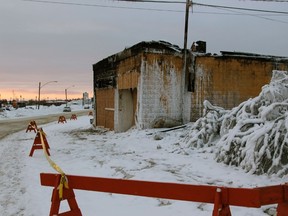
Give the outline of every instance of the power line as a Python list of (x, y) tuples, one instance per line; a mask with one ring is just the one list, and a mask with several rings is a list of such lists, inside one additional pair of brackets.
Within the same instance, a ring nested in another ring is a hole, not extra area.
[[(240, 16), (246, 15), (249, 16), (263, 16), (263, 13), (259, 14), (261, 13), (254, 14), (256, 13), (251, 14), (253, 13), (243, 13), (237, 12), (230, 10), (225, 10), (230, 12), (214, 12), (208, 11), (210, 12), (206, 11), (194, 11), (191, 13), (196, 14), (201, 14), (218, 15), (223, 15)], [(266, 18), (267, 16), (269, 17), (274, 16), (275, 18), (275, 16), (279, 17), (288, 16), (284, 14), (267, 14), (269, 13), (265, 14)]]
[(251, 1), (255, 1), (268, 2), (275, 2), (284, 3), (288, 3), (288, 0), (249, 0)]
[[(78, 6), (97, 7), (114, 8), (125, 9), (146, 10), (158, 11), (179, 12), (184, 12), (180, 10), (157, 9), (151, 8), (128, 7), (126, 6), (114, 6), (108, 5), (110, 6), (99, 4), (78, 3), (68, 2), (66, 2), (50, 0), (21, 0), (24, 1), (34, 2), (52, 4), (71, 5)], [(269, 13), (282, 14), (288, 15), (288, 11), (277, 11), (267, 10), (255, 9), (247, 8), (235, 7), (219, 5), (205, 4), (195, 2), (191, 2), (192, 5), (199, 6), (217, 8), (228, 9), (239, 10), (255, 12)], [(158, 0), (152, 1), (154, 0), (138, 0), (134, 1), (130, 0), (119, 0), (117, 1), (127, 2), (148, 3), (161, 3), (168, 4), (166, 3), (176, 4), (185, 4), (185, 2), (174, 1)], [(266, 1), (279, 1), (277, 0), (263, 0)], [(259, 0), (253, 0), (256, 1), (261, 1)], [(282, 1), (284, 0), (279, 0)]]
[(225, 6), (219, 5), (205, 4), (194, 2), (192, 2), (193, 5), (200, 6), (210, 7), (214, 8), (218, 8), (231, 9), (236, 10), (251, 11), (256, 12), (269, 13), (284, 14), (288, 15), (288, 11), (279, 11), (265, 10), (257, 9), (245, 8), (237, 7)]
[(264, 17), (262, 12), (262, 14), (248, 14), (240, 11), (236, 12), (233, 10), (232, 9), (220, 8), (221, 10), (228, 11), (232, 11), (237, 14), (233, 14), (235, 15), (242, 15), (255, 17), (268, 20), (271, 21), (282, 23), (288, 24), (288, 22), (267, 17), (268, 15), (273, 16), (287, 16), (283, 14), (265, 14), (265, 15)]
[[(109, 8), (122, 9), (140, 10), (152, 11), (156, 11), (173, 12), (185, 12), (182, 10), (174, 10), (164, 9), (146, 8), (133, 7), (123, 6), (118, 6), (106, 5), (94, 4), (82, 3), (64, 2), (59, 1), (41, 0), (20, 0), (23, 1), (32, 2), (50, 4), (68, 5), (74, 6), (78, 6), (95, 7)], [(132, 2), (131, 0), (130, 2)]]
[(158, 3), (173, 4), (186, 4), (186, 2), (177, 1), (173, 1), (159, 0), (117, 0), (117, 1), (132, 2), (147, 3)]

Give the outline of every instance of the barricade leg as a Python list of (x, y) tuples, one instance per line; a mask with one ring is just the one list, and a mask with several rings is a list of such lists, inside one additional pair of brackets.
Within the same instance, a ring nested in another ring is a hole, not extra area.
[(288, 203), (280, 203), (282, 204), (278, 204), (277, 211), (277, 216), (288, 216)]
[[(81, 210), (80, 210), (76, 201), (75, 196), (73, 189), (68, 188), (63, 188), (63, 196), (62, 201), (59, 197), (59, 191), (57, 188), (60, 181), (60, 178), (57, 178), (57, 186), (53, 189), (51, 203), (50, 214), (48, 215), (52, 216), (56, 216), (54, 215), (61, 216), (82, 216)], [(67, 200), (68, 204), (70, 208), (70, 211), (59, 213), (60, 206), (60, 202), (66, 200)]]
[[(35, 150), (38, 149), (43, 149), (42, 145), (37, 144), (33, 144), (33, 145), (30, 151), (29, 156), (32, 157)], [(46, 150), (46, 151), (49, 156), (50, 156), (50, 153), (47, 147)]]
[(286, 185), (283, 185), (283, 202), (278, 204), (277, 211), (277, 216), (287, 216), (288, 214), (288, 184), (284, 184)]
[(277, 209), (277, 216), (288, 216), (288, 184), (284, 184), (286, 185), (283, 185), (283, 199), (284, 197), (283, 201), (284, 201), (283, 203), (279, 203)]
[(30, 124), (29, 124), (26, 130), (26, 134), (29, 130), (30, 133), (32, 130), (36, 133), (36, 128)]
[(230, 208), (229, 205), (226, 205), (222, 203), (222, 190), (219, 188), (217, 188), (215, 194), (215, 198), (214, 207), (213, 211), (212, 216), (231, 216)]

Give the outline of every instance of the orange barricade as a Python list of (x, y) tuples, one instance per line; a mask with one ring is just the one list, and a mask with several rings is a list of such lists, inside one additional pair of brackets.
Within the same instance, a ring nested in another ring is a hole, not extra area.
[(77, 118), (76, 114), (72, 114), (70, 118), (70, 120), (77, 120)]
[(35, 121), (31, 121), (28, 126), (26, 130), (26, 134), (29, 130), (30, 133), (32, 130), (36, 133), (37, 129), (37, 125)]
[(73, 190), (74, 189), (113, 193), (148, 197), (170, 199), (185, 201), (209, 203), (215, 205), (211, 216), (231, 216), (229, 205), (237, 206), (259, 208), (264, 205), (278, 204), (277, 212), (277, 216), (288, 216), (288, 184), (254, 188), (235, 188), (221, 187), (206, 185), (195, 185), (175, 183), (152, 182), (135, 180), (105, 178), (65, 175), (69, 183), (69, 189), (64, 188), (63, 193), (63, 197), (67, 200), (71, 210), (67, 212), (59, 214), (60, 201), (58, 192), (56, 192), (61, 175), (59, 174), (40, 173), (41, 185), (54, 187), (51, 206), (50, 215), (81, 216), (81, 212), (77, 204)]
[(61, 123), (59, 122), (63, 123), (67, 123), (65, 116), (59, 116), (58, 123)]
[(47, 153), (50, 156), (49, 150), (47, 150), (51, 148), (50, 147), (46, 138), (46, 136), (43, 132), (42, 128), (41, 128), (37, 130), (37, 132), (36, 136), (34, 140), (34, 142), (30, 151), (30, 152), (29, 156), (32, 157), (35, 150), (38, 149), (43, 149), (41, 141), (40, 135), (41, 131), (43, 135), (43, 140), (46, 147)]
[(29, 124), (26, 130), (26, 134), (29, 130), (30, 133), (32, 130), (36, 133), (36, 128)]
[(37, 125), (35, 121), (34, 120), (30, 122), (30, 126), (31, 125), (37, 129)]

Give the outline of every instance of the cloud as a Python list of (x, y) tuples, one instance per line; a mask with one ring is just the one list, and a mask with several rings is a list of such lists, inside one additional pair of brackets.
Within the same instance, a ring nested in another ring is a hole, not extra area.
[[(88, 91), (92, 91), (93, 76), (92, 65), (101, 60), (141, 41), (158, 40), (166, 40), (183, 48), (184, 32), (184, 24), (185, 16), (184, 12), (165, 12), (160, 10), (166, 10), (185, 11), (185, 4), (170, 5), (128, 2), (103, 1), (98, 4), (105, 4), (109, 7), (91, 7), (48, 4), (15, 0), (1, 1), (0, 14), (0, 51), (0, 92), (4, 81), (13, 85), (15, 81), (24, 82), (28, 89), (21, 89), (29, 91), (29, 86), (36, 84), (40, 81), (59, 80), (63, 85), (59, 91), (67, 86), (74, 84)], [(202, 40), (207, 41), (207, 52), (218, 53), (222, 50), (252, 52), (259, 52), (272, 55), (287, 55), (288, 45), (286, 41), (288, 37), (288, 29), (286, 24), (261, 19), (256, 17), (237, 15), (221, 15), (211, 14), (211, 12), (228, 12), (212, 9), (193, 7), (193, 13), (189, 14), (189, 23), (188, 46), (189, 48), (193, 41)], [(233, 2), (233, 6), (250, 7), (261, 7), (280, 11), (287, 3), (279, 4), (273, 3), (267, 4), (243, 1), (244, 2)], [(216, 4), (232, 4), (231, 1), (218, 0)], [(125, 9), (115, 9), (108, 6), (115, 6), (128, 7)], [(91, 4), (91, 1), (80, 0), (82, 1), (72, 0), (79, 3), (87, 2)], [(288, 21), (286, 17), (280, 16), (276, 18)], [(216, 3), (211, 0), (207, 0), (202, 3)], [(148, 10), (131, 9), (132, 7), (139, 8), (145, 8)], [(205, 11), (209, 13), (196, 13)]]

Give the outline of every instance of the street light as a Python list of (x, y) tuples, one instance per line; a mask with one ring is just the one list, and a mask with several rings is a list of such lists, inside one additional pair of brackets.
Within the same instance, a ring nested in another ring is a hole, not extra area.
[(73, 85), (65, 89), (65, 93), (66, 101), (66, 107), (67, 105), (67, 90), (70, 88), (75, 87), (75, 85)]
[(40, 106), (40, 92), (41, 88), (42, 88), (46, 85), (50, 83), (56, 83), (59, 81), (50, 81), (48, 82), (47, 82), (42, 85), (41, 86), (41, 82), (39, 82), (38, 97), (38, 110)]

